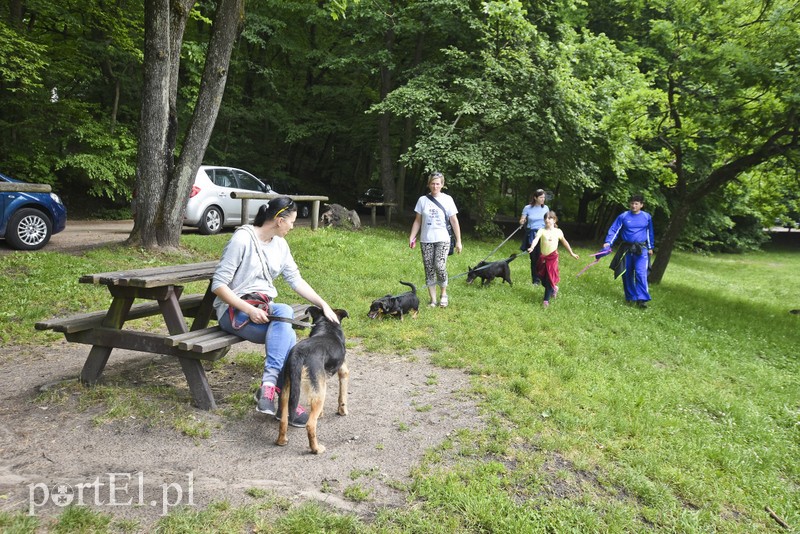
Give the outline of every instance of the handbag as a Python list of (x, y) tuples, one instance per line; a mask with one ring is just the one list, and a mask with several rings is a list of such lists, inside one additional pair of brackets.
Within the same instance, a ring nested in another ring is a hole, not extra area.
[(450, 239), (450, 245), (448, 255), (452, 255), (454, 253), (455, 241), (455, 237), (453, 232), (452, 227), (446, 214), (446, 211), (443, 207), (430, 193), (425, 196), (438, 207), (442, 212), (445, 220), (446, 226)]
[[(255, 307), (269, 312), (269, 304), (271, 299), (267, 294), (259, 292), (251, 293), (241, 296), (241, 299)], [(250, 320), (248, 315), (247, 317), (243, 322), (236, 324), (235, 317), (236, 313), (242, 313), (230, 306), (228, 308), (231, 325), (235, 330), (238, 330), (245, 326)]]

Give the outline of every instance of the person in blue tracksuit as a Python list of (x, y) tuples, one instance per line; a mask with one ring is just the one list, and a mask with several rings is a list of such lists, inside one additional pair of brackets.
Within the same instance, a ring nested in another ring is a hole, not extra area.
[(625, 297), (626, 301), (634, 303), (641, 308), (646, 308), (648, 303), (651, 299), (648, 288), (648, 280), (649, 258), (653, 254), (654, 242), (654, 229), (651, 214), (641, 210), (644, 206), (644, 199), (642, 195), (633, 195), (630, 199), (629, 210), (619, 215), (609, 228), (603, 247), (607, 248), (619, 242), (620, 246), (610, 266), (615, 271), (615, 278), (622, 275)]

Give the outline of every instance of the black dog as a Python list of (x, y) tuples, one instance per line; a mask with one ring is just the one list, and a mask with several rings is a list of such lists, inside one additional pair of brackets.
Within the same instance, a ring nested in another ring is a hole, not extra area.
[[(295, 412), (299, 403), (302, 384), (310, 402), (310, 412), (308, 422), (306, 426), (310, 448), (313, 453), (322, 454), (326, 448), (318, 443), (316, 434), (317, 420), (322, 415), (326, 394), (326, 386), (327, 378), (335, 373), (339, 376), (338, 414), (343, 416), (347, 415), (347, 400), (349, 373), (345, 358), (345, 339), (341, 325), (329, 320), (320, 308), (312, 306), (307, 309), (314, 322), (309, 337), (298, 342), (289, 352), (285, 365), (285, 382), (280, 398), (281, 415), (279, 433), (276, 444), (282, 446), (287, 444), (288, 414)], [(335, 309), (334, 311), (340, 320), (349, 316), (345, 310)]]
[(515, 259), (517, 255), (515, 254), (506, 259), (488, 263), (481, 261), (475, 268), (469, 267), (466, 282), (470, 284), (477, 278), (482, 278), (482, 285), (486, 285), (490, 283), (497, 277), (501, 278), (510, 285), (513, 286), (510, 276), (510, 270), (509, 263)]
[(411, 312), (413, 318), (417, 317), (420, 302), (416, 293), (416, 288), (414, 284), (407, 282), (400, 281), (401, 284), (409, 286), (412, 290), (399, 295), (393, 296), (388, 294), (373, 301), (367, 316), (372, 319), (379, 318), (385, 315), (391, 315), (398, 316), (402, 321), (405, 314)]

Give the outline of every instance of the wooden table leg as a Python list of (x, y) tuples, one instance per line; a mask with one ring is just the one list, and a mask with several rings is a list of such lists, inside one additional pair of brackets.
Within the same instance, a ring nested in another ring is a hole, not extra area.
[(165, 299), (159, 299), (158, 303), (166, 324), (168, 330), (171, 335), (186, 333), (188, 328), (179, 303), (179, 298), (182, 291), (182, 287), (170, 288)]
[(99, 380), (113, 348), (107, 347), (93, 346), (90, 350), (89, 354), (81, 372), (80, 379), (81, 383), (88, 386), (94, 385)]
[[(95, 345), (91, 349), (81, 372), (80, 379), (81, 383), (88, 385), (93, 385), (99, 380), (113, 348)], [(125, 319), (133, 303), (134, 299), (129, 297), (115, 296), (103, 321), (102, 326), (119, 329), (124, 325)]]
[(311, 220), (311, 228), (313, 232), (318, 229), (319, 220), (320, 202), (319, 200), (313, 200), (312, 203), (311, 216), (310, 214)]
[(371, 209), (371, 223), (374, 228), (377, 224), (376, 223), (376, 214), (377, 208), (376, 206), (372, 206)]
[(214, 397), (209, 384), (203, 367), (200, 361), (188, 358), (179, 358), (182, 369), (187, 380), (192, 397), (196, 406), (203, 410), (213, 410), (217, 408)]
[[(194, 402), (197, 407), (204, 410), (216, 410), (216, 403), (201, 362), (191, 358), (178, 358), (186, 379)], [(179, 304), (179, 297), (182, 290), (169, 291), (166, 299), (158, 301), (168, 329), (171, 335), (185, 333), (188, 329)], [(196, 317), (202, 323), (208, 323), (208, 318)], [(210, 291), (210, 285), (206, 295), (207, 298)]]
[(216, 295), (211, 290), (211, 284), (210, 282), (200, 306), (191, 325), (190, 330), (193, 331), (206, 328), (212, 318), (216, 319), (215, 311), (213, 305)]

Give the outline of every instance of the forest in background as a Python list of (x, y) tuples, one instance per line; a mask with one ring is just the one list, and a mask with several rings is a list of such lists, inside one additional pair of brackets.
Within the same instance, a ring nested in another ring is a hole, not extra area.
[[(743, 250), (761, 245), (764, 226), (800, 220), (797, 107), (800, 100), (800, 7), (794, 2), (737, 0), (484, 2), (462, 0), (317, 2), (268, 0), (246, 3), (233, 49), (224, 93), (203, 163), (243, 167), (284, 193), (322, 194), (350, 208), (366, 187), (379, 186), (407, 211), (424, 189), (427, 172), (442, 170), (464, 216), (480, 234), (497, 234), (496, 216), (516, 216), (532, 190), (541, 187), (555, 193), (551, 207), (582, 236), (596, 237), (622, 208), (631, 192), (644, 192), (662, 244), (720, 250)], [(0, 119), (4, 133), (0, 141), (0, 171), (27, 181), (51, 184), (71, 209), (86, 206), (128, 207), (135, 184), (143, 92), (145, 2), (0, 0)], [(218, 3), (192, 2), (180, 51), (176, 153), (194, 112)]]

